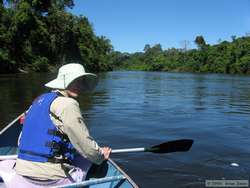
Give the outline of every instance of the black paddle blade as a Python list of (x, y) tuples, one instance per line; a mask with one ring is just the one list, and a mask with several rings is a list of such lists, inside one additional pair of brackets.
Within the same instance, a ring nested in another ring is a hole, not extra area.
[(179, 152), (183, 152), (188, 151), (191, 147), (193, 143), (193, 140), (189, 139), (180, 139), (182, 140), (178, 140), (166, 142), (158, 145), (156, 145), (150, 148), (146, 148), (145, 151), (147, 152), (160, 153), (164, 153)]

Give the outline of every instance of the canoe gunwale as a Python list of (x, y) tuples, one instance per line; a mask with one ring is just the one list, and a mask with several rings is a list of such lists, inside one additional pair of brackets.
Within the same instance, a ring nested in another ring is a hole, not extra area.
[(139, 188), (139, 186), (130, 178), (131, 177), (127, 175), (121, 168), (122, 167), (120, 167), (110, 158), (107, 160), (113, 165), (114, 165), (117, 170), (121, 172), (121, 174), (125, 175), (124, 176), (133, 187), (134, 188)]
[(81, 182), (74, 183), (67, 185), (63, 185), (52, 187), (50, 188), (68, 188), (79, 187), (83, 187), (88, 186), (101, 184), (106, 183), (111, 183), (109, 182), (120, 180), (125, 179), (127, 178), (122, 175), (117, 175), (119, 176), (111, 176), (102, 178), (86, 180)]
[(12, 121), (6, 126), (1, 130), (0, 131), (0, 136), (13, 125), (25, 114), (23, 113), (21, 114)]

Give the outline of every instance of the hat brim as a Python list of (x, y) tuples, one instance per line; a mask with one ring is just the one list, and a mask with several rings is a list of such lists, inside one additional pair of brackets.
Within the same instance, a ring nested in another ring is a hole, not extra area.
[(96, 86), (98, 82), (98, 79), (96, 75), (91, 73), (85, 73), (78, 75), (78, 76), (65, 86), (65, 85), (64, 81), (57, 78), (45, 84), (46, 87), (54, 89), (66, 89), (70, 84), (76, 80), (81, 79), (82, 82), (81, 83), (83, 84), (84, 92), (92, 91)]

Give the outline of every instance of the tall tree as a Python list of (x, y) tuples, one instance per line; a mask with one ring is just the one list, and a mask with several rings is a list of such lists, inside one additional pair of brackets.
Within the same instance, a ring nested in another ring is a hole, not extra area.
[(202, 50), (203, 49), (205, 49), (203, 48), (207, 45), (206, 44), (205, 40), (203, 36), (198, 36), (194, 39), (196, 40), (194, 41), (198, 48)]
[(146, 52), (149, 50), (151, 49), (149, 48), (151, 48), (149, 44), (146, 44), (144, 47), (143, 51)]
[[(8, 6), (0, 6), (3, 11), (0, 11), (0, 41), (1, 45), (0, 52), (0, 68), (4, 67), (2, 70), (9, 72), (22, 68), (32, 69), (36, 71), (47, 71), (50, 67), (48, 66), (56, 66), (60, 64), (64, 64), (70, 62), (78, 62), (83, 64), (91, 71), (103, 71), (113, 69), (108, 65), (109, 59), (109, 55), (113, 50), (110, 41), (104, 37), (100, 37), (96, 36), (91, 25), (86, 17), (80, 16), (81, 17), (75, 16), (68, 12), (66, 8), (72, 8), (74, 4), (72, 0), (8, 0)], [(3, 5), (4, 1), (1, 1), (1, 5)]]

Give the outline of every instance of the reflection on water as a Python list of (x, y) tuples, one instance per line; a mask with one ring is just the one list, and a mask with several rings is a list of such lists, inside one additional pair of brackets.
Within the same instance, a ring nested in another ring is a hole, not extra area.
[[(112, 72), (99, 75), (100, 82), (94, 93), (90, 95), (86, 94), (80, 98), (80, 104), (92, 134), (102, 145), (108, 145), (114, 148), (119, 148), (149, 146), (164, 141), (183, 138), (190, 138), (196, 140), (190, 152), (183, 153), (159, 154), (144, 153), (116, 154), (112, 156), (138, 184), (144, 187), (204, 187), (205, 179), (249, 179), (250, 173), (249, 159), (250, 155), (249, 141), (250, 129), (250, 77), (212, 74), (192, 74), (145, 72), (129, 72)], [(41, 74), (32, 75), (0, 76), (0, 111), (1, 115), (0, 124), (4, 125), (28, 107), (34, 97), (47, 90), (42, 86), (55, 75)], [(239, 167), (230, 166), (232, 162), (238, 163)]]
[(8, 122), (24, 111), (26, 109), (27, 109), (33, 99), (38, 96), (41, 92), (45, 91), (45, 88), (43, 87), (44, 81), (45, 83), (50, 76), (51, 75), (45, 74), (33, 74), (29, 75), (23, 74), (18, 74), (14, 75), (0, 75), (0, 92), (1, 90), (0, 99), (0, 112), (1, 116), (0, 121), (0, 127), (2, 128)]

